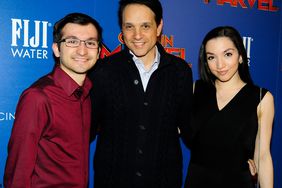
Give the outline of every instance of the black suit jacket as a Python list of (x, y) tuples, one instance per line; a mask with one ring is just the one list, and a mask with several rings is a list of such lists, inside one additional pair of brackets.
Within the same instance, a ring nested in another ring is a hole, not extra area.
[(192, 95), (192, 74), (189, 65), (182, 59), (167, 53), (161, 45), (157, 44), (158, 50), (161, 56), (159, 67), (152, 75), (147, 86), (146, 92), (144, 92), (140, 76), (131, 55), (127, 49), (104, 59), (97, 66), (90, 76), (93, 82), (93, 89), (91, 93), (93, 112), (93, 135), (98, 134), (94, 164), (95, 178), (94, 180), (95, 188), (109, 188), (113, 187), (132, 188), (142, 187), (143, 188), (180, 188), (182, 183), (182, 156), (179, 138), (178, 128), (180, 129), (185, 142), (189, 137), (188, 133)]

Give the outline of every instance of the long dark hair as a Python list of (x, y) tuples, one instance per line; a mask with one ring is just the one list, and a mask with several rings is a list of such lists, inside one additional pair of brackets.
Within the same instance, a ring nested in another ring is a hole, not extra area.
[(214, 84), (216, 78), (211, 72), (208, 66), (207, 62), (206, 49), (206, 45), (209, 40), (220, 37), (228, 37), (234, 44), (242, 58), (242, 63), (239, 64), (238, 71), (239, 75), (243, 82), (250, 84), (254, 84), (251, 78), (249, 70), (248, 59), (245, 47), (244, 46), (243, 40), (239, 32), (234, 28), (230, 26), (221, 26), (215, 28), (208, 32), (204, 38), (200, 48), (199, 57), (199, 70), (200, 78), (206, 82), (211, 83), (209, 84)]

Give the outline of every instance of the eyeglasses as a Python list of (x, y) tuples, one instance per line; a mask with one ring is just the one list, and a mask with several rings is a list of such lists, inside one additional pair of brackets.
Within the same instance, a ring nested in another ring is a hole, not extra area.
[(68, 47), (73, 47), (71, 48), (79, 47), (82, 41), (83, 42), (84, 42), (86, 47), (90, 49), (97, 49), (99, 46), (99, 42), (95, 40), (82, 40), (74, 38), (65, 38), (67, 39), (63, 39), (59, 41), (59, 43), (64, 42), (66, 43), (64, 44)]

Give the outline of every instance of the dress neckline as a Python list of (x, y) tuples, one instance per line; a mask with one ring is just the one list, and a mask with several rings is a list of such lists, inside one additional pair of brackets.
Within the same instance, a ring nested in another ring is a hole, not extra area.
[(241, 87), (239, 91), (230, 99), (228, 103), (227, 103), (220, 109), (219, 107), (217, 98), (216, 93), (216, 89), (214, 86), (214, 97), (215, 103), (217, 110), (218, 111), (220, 112), (227, 108), (229, 107), (227, 106), (230, 106), (237, 97), (238, 99), (238, 97), (246, 87), (248, 84), (246, 83), (245, 85)]

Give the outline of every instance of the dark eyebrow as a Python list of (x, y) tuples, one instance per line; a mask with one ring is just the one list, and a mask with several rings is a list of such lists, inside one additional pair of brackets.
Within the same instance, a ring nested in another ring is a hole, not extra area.
[(79, 39), (75, 36), (65, 36), (61, 38), (70, 39)]
[[(63, 38), (68, 39), (77, 39), (82, 40), (78, 38), (79, 37), (73, 36), (67, 36)], [(87, 39), (84, 39), (88, 41), (89, 40), (93, 40), (98, 41), (98, 39), (94, 37), (91, 37)]]
[(225, 54), (226, 52), (232, 50), (230, 51), (234, 51), (237, 50), (233, 48), (229, 48), (225, 50), (224, 51)]
[(133, 24), (129, 22), (125, 22), (125, 23), (122, 24), (124, 25), (133, 25)]
[(94, 37), (91, 37), (85, 40), (93, 40), (98, 41), (98, 39)]
[(208, 55), (214, 55), (214, 53), (210, 52), (206, 52), (206, 55), (210, 54)]

